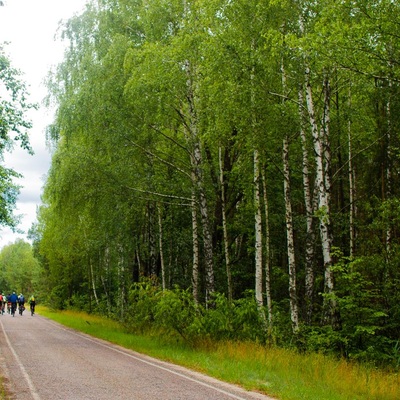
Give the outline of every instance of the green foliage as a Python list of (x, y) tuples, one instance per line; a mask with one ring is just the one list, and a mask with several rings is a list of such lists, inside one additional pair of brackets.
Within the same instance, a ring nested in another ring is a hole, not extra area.
[(243, 340), (264, 341), (264, 331), (253, 293), (249, 292), (245, 297), (230, 303), (224, 294), (216, 294), (213, 300), (213, 306), (208, 308), (202, 308), (198, 321), (195, 328), (199, 337), (209, 337), (213, 340)]
[(384, 259), (364, 257), (351, 261), (342, 258), (333, 268), (336, 278), (336, 286), (335, 299), (339, 305), (341, 326), (339, 330), (330, 326), (303, 328), (302, 336), (306, 343), (305, 347), (309, 350), (321, 352), (325, 354), (339, 354), (347, 359), (369, 362), (374, 362), (380, 365), (391, 365), (395, 368), (398, 364), (397, 345), (398, 341), (397, 336), (388, 330), (388, 323), (397, 325), (398, 315), (397, 299), (389, 301), (393, 304), (394, 310), (388, 303), (386, 285), (377, 286), (371, 279), (377, 279), (382, 271), (378, 270), (380, 264), (382, 268), (385, 264)]
[(125, 322), (129, 329), (142, 331), (155, 328), (173, 335), (178, 334), (186, 343), (193, 344), (209, 339), (213, 341), (226, 340), (249, 340), (260, 341), (264, 340), (262, 325), (255, 301), (252, 295), (229, 304), (225, 294), (216, 294), (212, 301), (212, 306), (206, 306), (195, 303), (189, 290), (183, 290), (179, 288), (164, 291), (147, 280), (134, 285), (129, 294), (129, 304)]
[(58, 310), (62, 310), (66, 308), (68, 297), (65, 286), (61, 284), (59, 285), (54, 287), (46, 300), (46, 304), (48, 304), (51, 309)]
[(142, 330), (149, 329), (154, 322), (154, 316), (156, 312), (157, 298), (161, 290), (149, 280), (144, 280), (144, 281), (133, 284), (128, 295), (128, 308), (125, 317), (126, 323), (130, 328)]
[(0, 292), (7, 294), (13, 291), (24, 294), (28, 298), (29, 295), (37, 290), (38, 278), (40, 270), (40, 266), (33, 253), (32, 246), (19, 238), (15, 243), (4, 246), (0, 253), (0, 269), (1, 273), (0, 282)]
[[(15, 143), (19, 142), (21, 147), (25, 149), (32, 155), (32, 150), (29, 145), (28, 130), (33, 126), (26, 118), (26, 112), (37, 106), (28, 102), (28, 95), (25, 83), (20, 78), (21, 73), (13, 67), (5, 52), (4, 46), (0, 43), (0, 160), (2, 160), (5, 152), (11, 151)], [(0, 226), (7, 226), (15, 230), (20, 218), (13, 215), (17, 197), (19, 193), (19, 187), (13, 183), (13, 179), (21, 176), (16, 172), (0, 164)]]
[(177, 333), (186, 341), (191, 342), (193, 339), (193, 325), (197, 317), (197, 310), (191, 294), (188, 290), (183, 290), (176, 288), (176, 289), (160, 292), (157, 301), (155, 309), (155, 323), (163, 329)]

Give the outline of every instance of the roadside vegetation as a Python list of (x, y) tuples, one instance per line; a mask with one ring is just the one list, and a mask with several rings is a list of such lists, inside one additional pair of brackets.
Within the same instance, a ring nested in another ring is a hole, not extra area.
[(286, 349), (249, 342), (232, 341), (228, 340), (216, 341), (207, 340), (199, 341), (193, 346), (173, 335), (167, 335), (159, 329), (150, 329), (142, 333), (129, 331), (124, 324), (106, 318), (72, 310), (56, 311), (43, 307), (38, 307), (38, 313), (68, 327), (122, 346), (129, 349), (190, 368), (222, 380), (239, 385), (249, 390), (255, 390), (282, 400), (375, 400), (397, 400), (400, 392), (400, 377), (398, 373), (387, 372), (371, 367), (316, 353), (300, 353), (293, 349)]

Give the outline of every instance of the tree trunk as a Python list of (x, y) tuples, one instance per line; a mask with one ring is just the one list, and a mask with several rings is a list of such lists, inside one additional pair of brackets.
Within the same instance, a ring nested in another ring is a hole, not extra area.
[(273, 323), (273, 311), (272, 307), (271, 284), (271, 276), (270, 253), (270, 240), (269, 217), (269, 209), (266, 178), (264, 171), (262, 169), (261, 176), (263, 187), (264, 212), (265, 214), (265, 277), (265, 289), (267, 305), (268, 317), (269, 331), (271, 331)]
[(297, 297), (296, 280), (295, 252), (294, 245), (293, 222), (291, 201), (290, 188), (289, 156), (289, 146), (287, 137), (285, 136), (283, 143), (283, 152), (284, 182), (285, 215), (287, 238), (288, 265), (289, 273), (289, 290), (290, 312), (293, 332), (295, 333), (299, 330), (298, 309)]
[(324, 113), (320, 130), (318, 130), (312, 93), (312, 89), (309, 76), (311, 71), (306, 67), (305, 78), (306, 76), (306, 95), (308, 112), (312, 131), (316, 168), (316, 185), (318, 192), (318, 211), (320, 227), (320, 232), (323, 254), (325, 287), (324, 291), (327, 296), (324, 299), (325, 321), (330, 322), (332, 326), (337, 327), (338, 322), (337, 317), (337, 306), (334, 297), (334, 287), (333, 274), (331, 269), (332, 265), (332, 256), (331, 251), (332, 241), (330, 223), (330, 178), (329, 173), (330, 162), (329, 131), (330, 118), (329, 111), (329, 82), (326, 77), (324, 81)]
[[(386, 137), (387, 141), (386, 160), (386, 199), (390, 200), (392, 196), (392, 142), (392, 133), (391, 110), (391, 105), (392, 83), (390, 79), (388, 83), (389, 88), (388, 93), (388, 98), (386, 102), (386, 112), (387, 128)], [(392, 251), (392, 239), (393, 235), (391, 221), (389, 220), (387, 224), (386, 233), (386, 248), (387, 260), (389, 261)]]
[(262, 272), (263, 268), (262, 255), (262, 217), (260, 195), (260, 177), (259, 154), (257, 150), (254, 150), (254, 194), (255, 216), (255, 297), (260, 314), (263, 320), (266, 320), (264, 311), (263, 306), (263, 276)]
[(199, 205), (202, 224), (205, 265), (206, 279), (206, 299), (209, 300), (213, 295), (215, 291), (214, 273), (213, 249), (208, 210), (207, 201), (203, 185), (203, 179), (201, 170), (199, 166), (201, 165), (201, 152), (198, 144), (195, 145), (195, 163), (196, 167), (195, 170), (197, 186), (199, 197)]
[[(351, 120), (349, 117), (348, 124), (348, 166), (349, 188), (349, 201), (350, 205), (349, 212), (349, 255), (351, 259), (354, 257), (355, 249), (355, 229), (354, 225), (355, 215), (355, 177), (353, 163), (353, 154), (352, 147)], [(350, 111), (351, 109), (351, 89), (349, 89), (349, 103), (348, 105)]]
[[(292, 210), (291, 195), (290, 173), (289, 156), (289, 141), (288, 136), (286, 133), (283, 140), (282, 152), (283, 168), (283, 178), (285, 209), (285, 216), (287, 245), (288, 265), (289, 281), (289, 297), (291, 321), (293, 333), (297, 333), (299, 329), (298, 304), (296, 282), (297, 278), (296, 273), (295, 250), (294, 241), (293, 216)], [(285, 97), (287, 93), (287, 86), (286, 82), (287, 80), (284, 63), (282, 58), (281, 68), (282, 76), (282, 90)], [(284, 111), (285, 106), (284, 101), (282, 105)]]
[(199, 243), (198, 234), (197, 211), (197, 206), (195, 193), (193, 188), (192, 195), (192, 204), (191, 208), (192, 216), (192, 234), (193, 240), (192, 244), (193, 248), (193, 255), (192, 278), (192, 291), (194, 300), (196, 304), (199, 304), (199, 291), (198, 287), (199, 267)]
[[(105, 278), (104, 277), (101, 273), (100, 277), (103, 287), (105, 296), (106, 296), (107, 307), (108, 315), (110, 314), (111, 310), (111, 302), (109, 294), (109, 291), (107, 287)], [(106, 277), (108, 277), (110, 273), (110, 250), (108, 246), (108, 244), (104, 252), (104, 263), (106, 271)]]
[(311, 187), (309, 173), (309, 160), (306, 134), (304, 128), (304, 109), (303, 88), (300, 86), (299, 93), (299, 104), (300, 126), (300, 135), (302, 146), (302, 165), (303, 185), (306, 214), (306, 236), (305, 259), (305, 293), (306, 321), (308, 325), (312, 322), (314, 290), (315, 276), (315, 240), (316, 236), (315, 232), (314, 215), (314, 201), (311, 192)]
[(337, 303), (334, 297), (334, 278), (332, 270), (333, 261), (332, 254), (332, 244), (333, 240), (332, 236), (330, 204), (331, 204), (331, 164), (330, 133), (330, 86), (328, 76), (325, 76), (324, 83), (324, 111), (323, 120), (321, 126), (321, 131), (323, 150), (324, 171), (323, 176), (324, 182), (322, 186), (326, 197), (324, 205), (326, 218), (322, 218), (323, 232), (324, 239), (323, 243), (324, 259), (324, 269), (325, 287), (324, 292), (329, 296), (325, 298), (325, 307), (327, 311), (327, 316), (329, 321), (334, 328), (338, 328), (339, 324)]
[(126, 292), (125, 266), (124, 253), (122, 246), (118, 246), (118, 278), (120, 293), (120, 297), (118, 303), (120, 311), (120, 315), (121, 319), (123, 319), (125, 310)]
[(159, 235), (159, 247), (160, 261), (161, 271), (162, 289), (165, 290), (166, 288), (165, 267), (164, 263), (163, 242), (163, 234), (162, 221), (161, 208), (159, 204), (158, 206), (158, 215)]
[(225, 188), (224, 171), (222, 159), (222, 150), (219, 146), (219, 165), (220, 175), (221, 197), (222, 218), (224, 247), (226, 270), (227, 279), (228, 299), (230, 303), (232, 300), (232, 280), (230, 262), (229, 245), (227, 225), (226, 216), (226, 203)]
[(154, 219), (155, 209), (154, 204), (151, 200), (148, 204), (148, 227), (149, 247), (150, 277), (154, 280), (157, 276), (156, 252), (155, 222)]
[(214, 271), (213, 248), (208, 209), (207, 200), (204, 188), (203, 163), (201, 147), (198, 131), (198, 124), (196, 110), (194, 88), (193, 86), (191, 66), (189, 62), (186, 63), (187, 81), (187, 98), (189, 111), (188, 140), (191, 145), (192, 151), (191, 161), (193, 170), (194, 184), (198, 195), (203, 234), (206, 281), (206, 300), (210, 299), (213, 295), (215, 291)]
[(93, 263), (91, 257), (89, 257), (90, 271), (91, 275), (91, 279), (93, 295), (95, 299), (96, 305), (99, 305), (99, 302), (97, 294), (95, 279), (94, 274)]

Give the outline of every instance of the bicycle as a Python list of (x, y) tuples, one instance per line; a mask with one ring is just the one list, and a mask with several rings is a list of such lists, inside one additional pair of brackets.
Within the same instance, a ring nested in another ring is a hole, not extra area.
[(35, 312), (35, 303), (33, 302), (31, 302), (30, 305), (31, 316), (33, 316)]
[(24, 304), (19, 304), (19, 313), (22, 317), (23, 312), (25, 309), (25, 308)]
[(11, 303), (11, 314), (14, 318), (16, 309), (17, 308), (17, 304), (15, 303)]

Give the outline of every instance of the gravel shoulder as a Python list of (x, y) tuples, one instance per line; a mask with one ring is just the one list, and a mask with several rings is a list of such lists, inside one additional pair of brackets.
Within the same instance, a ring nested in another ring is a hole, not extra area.
[(274, 400), (269, 397), (253, 392), (248, 392), (236, 386), (225, 383), (193, 371), (140, 354), (75, 331), (38, 315), (30, 316), (28, 312), (21, 316), (0, 315), (0, 373), (4, 379), (11, 400), (45, 400), (49, 399), (72, 400), (132, 399), (139, 400), (177, 400), (181, 399), (200, 400), (250, 400), (254, 399), (265, 400)]

